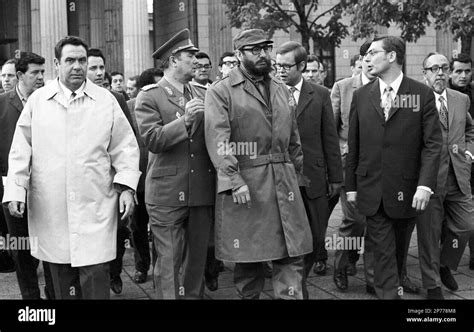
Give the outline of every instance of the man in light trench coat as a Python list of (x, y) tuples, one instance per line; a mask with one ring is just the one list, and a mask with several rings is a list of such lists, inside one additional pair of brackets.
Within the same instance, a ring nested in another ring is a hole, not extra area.
[(216, 248), (216, 258), (225, 261), (235, 262), (234, 279), (239, 297), (246, 299), (258, 299), (264, 285), (263, 261), (273, 261), (273, 286), (276, 299), (303, 299), (304, 270), (303, 255), (312, 252), (311, 232), (300, 193), (298, 182), (303, 183), (302, 169), (303, 163), (301, 147), (294, 110), (295, 104), (286, 87), (281, 81), (269, 76), (272, 43), (261, 29), (244, 30), (233, 38), (235, 53), (241, 64), (232, 70), (228, 76), (217, 82), (208, 89), (205, 102), (205, 133), (207, 149), (218, 173), (216, 207), (215, 244)]

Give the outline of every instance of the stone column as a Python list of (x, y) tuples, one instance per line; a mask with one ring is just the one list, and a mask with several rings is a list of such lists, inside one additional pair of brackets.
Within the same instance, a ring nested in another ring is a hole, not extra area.
[(46, 66), (45, 79), (50, 80), (56, 78), (56, 73), (54, 69), (54, 48), (57, 42), (68, 34), (67, 21), (66, 1), (62, 0), (31, 0), (31, 7), (32, 33), (32, 48), (34, 52), (42, 56), (46, 59)]
[(104, 0), (105, 20), (105, 27), (104, 31), (105, 37), (105, 47), (103, 51), (107, 60), (106, 67), (108, 72), (117, 71), (123, 71), (124, 58), (123, 47), (123, 31), (122, 26), (123, 22), (122, 17), (122, 0)]
[(19, 49), (22, 51), (32, 51), (32, 38), (31, 15), (31, 0), (18, 0), (18, 33)]
[(132, 76), (139, 74), (146, 69), (152, 67), (152, 58), (150, 52), (148, 19), (147, 0), (123, 0), (122, 8), (123, 20), (123, 46), (124, 70), (125, 80)]
[(104, 1), (91, 0), (89, 5), (90, 23), (90, 48), (97, 48), (105, 52), (105, 20), (104, 5)]

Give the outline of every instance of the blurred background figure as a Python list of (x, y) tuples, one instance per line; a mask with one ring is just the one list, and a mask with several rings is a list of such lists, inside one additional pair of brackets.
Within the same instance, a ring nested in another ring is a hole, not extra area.
[(10, 91), (14, 89), (18, 81), (15, 68), (16, 64), (16, 60), (15, 59), (11, 59), (6, 61), (4, 65), (2, 67), (1, 73), (1, 77), (2, 89), (6, 92)]

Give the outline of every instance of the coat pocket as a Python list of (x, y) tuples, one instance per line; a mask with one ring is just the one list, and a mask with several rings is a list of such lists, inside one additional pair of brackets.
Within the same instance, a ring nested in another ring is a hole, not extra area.
[(154, 169), (153, 170), (151, 176), (153, 178), (157, 178), (165, 176), (175, 176), (177, 173), (177, 167), (173, 166), (171, 167), (161, 167)]

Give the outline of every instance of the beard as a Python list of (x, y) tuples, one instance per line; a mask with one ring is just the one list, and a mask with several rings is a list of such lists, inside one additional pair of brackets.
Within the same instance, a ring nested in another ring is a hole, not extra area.
[(244, 56), (242, 63), (243, 65), (249, 73), (255, 76), (268, 76), (272, 69), (271, 65), (271, 61), (270, 59), (266, 57), (264, 58), (260, 58), (258, 61), (254, 62), (245, 57)]

